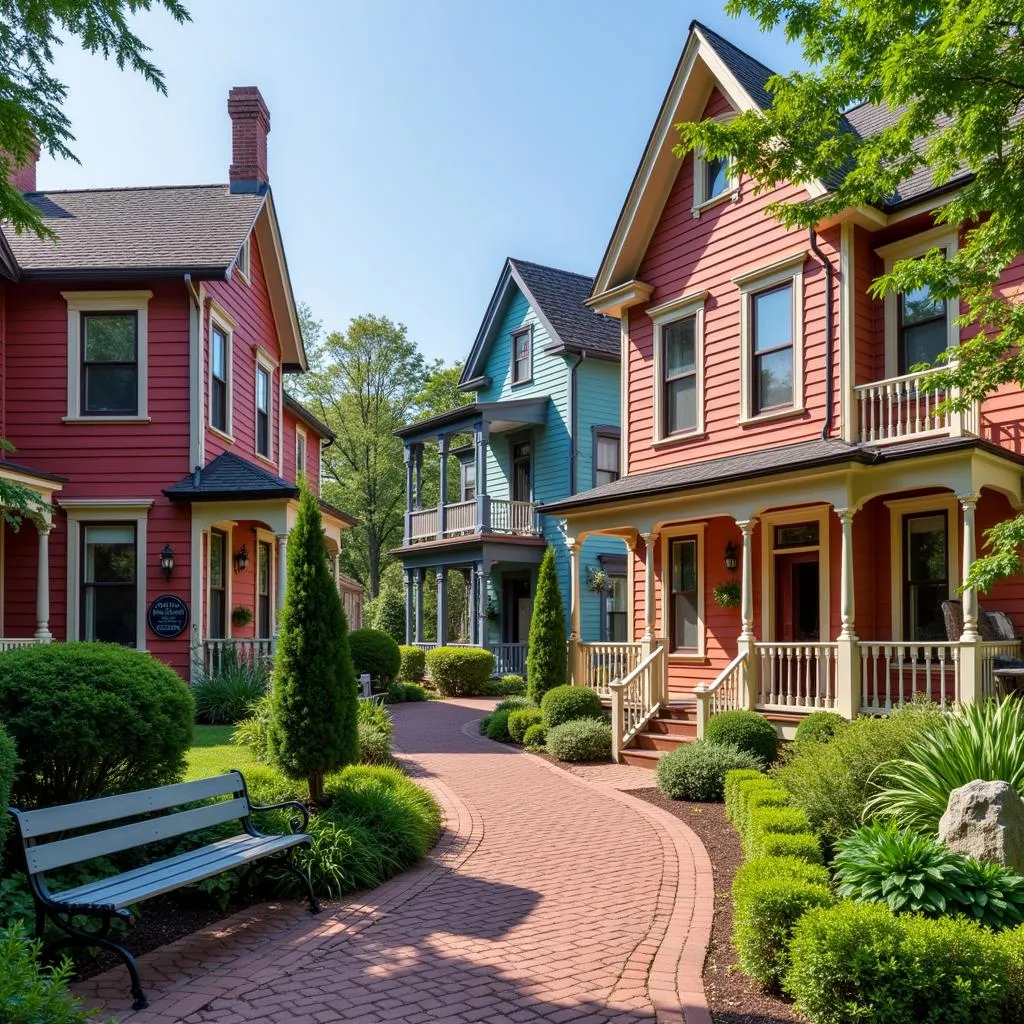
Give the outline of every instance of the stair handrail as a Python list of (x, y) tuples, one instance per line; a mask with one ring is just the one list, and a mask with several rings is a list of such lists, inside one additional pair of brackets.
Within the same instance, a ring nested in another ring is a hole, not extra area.
[(697, 700), (697, 738), (702, 739), (706, 725), (711, 716), (722, 711), (740, 707), (739, 696), (742, 691), (747, 664), (747, 651), (740, 651), (712, 682), (698, 684), (693, 690)]
[(661, 709), (663, 696), (663, 681), (660, 677), (665, 645), (658, 645), (633, 670), (620, 680), (611, 681), (609, 685), (612, 707), (612, 757), (618, 763), (622, 751), (628, 744)]

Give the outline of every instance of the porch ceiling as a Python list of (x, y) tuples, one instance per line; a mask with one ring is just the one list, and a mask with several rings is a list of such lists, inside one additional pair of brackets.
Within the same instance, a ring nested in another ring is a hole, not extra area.
[(480, 562), (486, 567), (500, 563), (510, 563), (528, 566), (541, 564), (547, 542), (542, 538), (522, 538), (494, 537), (490, 539), (483, 537), (458, 538), (436, 544), (415, 544), (391, 552), (400, 559), (405, 569), (467, 566)]
[(531, 425), (540, 425), (546, 422), (550, 399), (546, 396), (534, 398), (486, 403), (474, 403), (408, 425), (395, 432), (408, 445), (437, 439), (441, 436), (471, 432), (477, 422), (486, 423), (493, 434)]

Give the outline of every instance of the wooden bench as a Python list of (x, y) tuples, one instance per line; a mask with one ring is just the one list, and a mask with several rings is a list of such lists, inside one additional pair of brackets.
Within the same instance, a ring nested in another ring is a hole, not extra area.
[[(74, 944), (99, 947), (118, 955), (129, 971), (135, 1010), (148, 1005), (132, 953), (108, 935), (114, 918), (133, 924), (130, 906), (235, 868), (249, 868), (254, 862), (265, 859), (297, 876), (305, 885), (312, 914), (320, 910), (307, 874), (291, 860), (296, 846), (310, 846), (308, 810), (301, 802), (289, 801), (264, 807), (251, 805), (242, 773), (233, 771), (217, 777), (36, 810), (10, 809), (19, 837), (36, 909), (35, 935), (42, 941), (47, 917), (66, 934), (47, 949), (51, 950)], [(55, 870), (233, 821), (239, 822), (239, 833), (188, 852), (67, 890), (51, 892), (45, 876)], [(255, 829), (250, 813), (292, 807), (302, 816), (291, 819), (292, 834), (270, 836)], [(78, 915), (100, 917), (100, 924), (91, 932), (72, 922)]]

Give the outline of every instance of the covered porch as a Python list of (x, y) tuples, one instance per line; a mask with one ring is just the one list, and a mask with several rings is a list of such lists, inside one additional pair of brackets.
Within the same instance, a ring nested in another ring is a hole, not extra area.
[(611, 698), (620, 745), (626, 745), (665, 704), (695, 701), (698, 735), (709, 717), (729, 708), (748, 707), (773, 718), (782, 735), (791, 735), (802, 715), (824, 708), (845, 715), (882, 714), (920, 694), (944, 704), (982, 699), (998, 691), (1004, 659), (1020, 658), (1024, 616), (1024, 579), (999, 583), (981, 604), (975, 592), (959, 589), (986, 529), (1021, 508), (1019, 460), (980, 442), (942, 440), (929, 450), (924, 440), (881, 461), (861, 462), (858, 450), (845, 445), (849, 457), (799, 473), (777, 471), (730, 484), (720, 464), (718, 487), (679, 487), (670, 495), (634, 496), (628, 517), (608, 506), (567, 512), (571, 537), (573, 625), (577, 622), (580, 541), (593, 531), (623, 537), (631, 549), (632, 640), (621, 644), (569, 643), (573, 680)]

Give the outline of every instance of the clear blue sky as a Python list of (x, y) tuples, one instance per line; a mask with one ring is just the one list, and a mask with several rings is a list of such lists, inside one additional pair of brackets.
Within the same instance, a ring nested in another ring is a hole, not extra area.
[(226, 97), (231, 85), (259, 85), (271, 111), (270, 174), (296, 296), (311, 306), (328, 329), (344, 327), (358, 313), (379, 313), (404, 323), (429, 358), (462, 359), (471, 345), (505, 257), (511, 255), (588, 274), (594, 274), (685, 39), (690, 18), (697, 17), (778, 71), (799, 65), (799, 53), (778, 34), (765, 37), (753, 23), (728, 19), (719, 7), (661, 0), (519, 0), (515, 5), (479, 0), (187, 0), (194, 22), (180, 28), (162, 14), (140, 18), (137, 25), (166, 76), (170, 95), (164, 98), (138, 78), (68, 46), (58, 55), (57, 71), (69, 87), (68, 105), (81, 165), (41, 158), (39, 188), (225, 182), (231, 153)]

